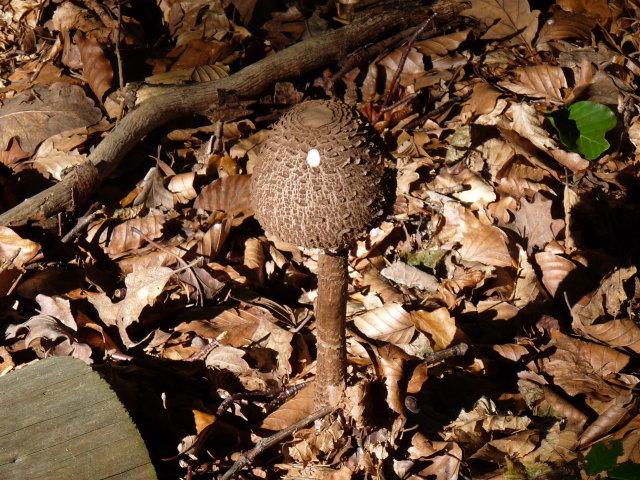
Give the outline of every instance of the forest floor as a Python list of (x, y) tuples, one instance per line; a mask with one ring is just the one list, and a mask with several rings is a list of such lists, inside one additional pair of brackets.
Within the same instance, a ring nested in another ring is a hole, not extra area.
[[(218, 112), (171, 121), (145, 135), (110, 177), (87, 191), (83, 202), (0, 227), (0, 373), (4, 375), (47, 356), (72, 355), (95, 367), (117, 391), (138, 426), (161, 479), (218, 478), (259, 441), (311, 415), (315, 373), (315, 253), (268, 239), (250, 210), (250, 175), (271, 125), (291, 106), (308, 99), (334, 99), (354, 105), (379, 133), (397, 164), (397, 197), (392, 213), (350, 251), (347, 331), (348, 367), (347, 396), (334, 412), (257, 454), (238, 474), (251, 479), (497, 479), (640, 478), (639, 355), (640, 161), (639, 152), (640, 6), (635, 0), (558, 0), (554, 2), (471, 0), (454, 16), (435, 15), (388, 41), (347, 52), (340, 63), (277, 83), (258, 98), (228, 98)], [(386, 15), (375, 2), (332, 3), (241, 0), (75, 1), (13, 0), (0, 7), (0, 202), (6, 211), (62, 179), (100, 144), (131, 110), (130, 98), (149, 99), (157, 89), (225, 78), (256, 61), (368, 15)], [(416, 1), (405, 5), (409, 16), (426, 6)]]

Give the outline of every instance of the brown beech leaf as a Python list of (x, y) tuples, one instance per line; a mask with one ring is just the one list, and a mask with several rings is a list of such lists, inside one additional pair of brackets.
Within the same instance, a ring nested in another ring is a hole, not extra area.
[(392, 345), (386, 345), (378, 350), (378, 362), (381, 375), (384, 379), (387, 390), (387, 403), (391, 409), (402, 417), (405, 417), (405, 409), (403, 400), (404, 394), (404, 388), (402, 388), (400, 383), (404, 377), (403, 372), (404, 364), (410, 357), (396, 346)]
[(490, 28), (480, 37), (486, 39), (502, 39), (509, 38), (507, 44), (525, 43), (530, 46), (537, 31), (539, 10), (531, 10), (527, 0), (472, 0), (472, 7), (461, 12), (461, 15), (473, 17), (485, 23)]
[(175, 202), (182, 204), (187, 203), (197, 197), (197, 193), (194, 187), (194, 183), (196, 176), (195, 172), (186, 172), (184, 173), (178, 174), (172, 177), (167, 187), (168, 190), (173, 193)]
[(166, 267), (147, 268), (134, 265), (133, 272), (125, 277), (126, 293), (125, 298), (119, 302), (115, 303), (104, 293), (100, 293), (88, 296), (88, 300), (96, 309), (102, 322), (108, 326), (117, 326), (123, 343), (127, 347), (131, 347), (137, 344), (128, 337), (127, 328), (134, 323), (139, 322), (142, 311), (146, 306), (153, 305), (156, 299), (162, 292), (169, 279), (173, 274), (173, 270)]
[(555, 297), (558, 292), (558, 288), (563, 281), (571, 272), (577, 268), (572, 261), (554, 253), (545, 251), (536, 253), (534, 257), (536, 262), (540, 268), (542, 273), (542, 283), (551, 296)]
[(433, 350), (438, 351), (446, 348), (450, 346), (457, 330), (455, 321), (455, 317), (451, 317), (448, 310), (444, 307), (432, 311), (418, 310), (410, 313), (411, 319), (418, 330), (430, 336), (434, 340)]
[(565, 418), (569, 426), (573, 429), (577, 431), (581, 430), (588, 418), (585, 414), (546, 385), (542, 385), (532, 380), (521, 378), (518, 381), (518, 387), (529, 408), (538, 416), (548, 416)]
[(537, 39), (537, 46), (553, 40), (559, 40), (567, 38), (589, 39), (596, 22), (595, 18), (581, 14), (572, 13), (553, 7), (553, 16), (543, 24)]
[(496, 227), (482, 223), (470, 210), (448, 201), (444, 206), (443, 214), (446, 224), (438, 237), (442, 242), (452, 246), (458, 243), (461, 245), (458, 252), (463, 259), (469, 261), (476, 261), (488, 265), (508, 267), (513, 264), (506, 242), (507, 238), (505, 233)]
[(618, 373), (629, 361), (629, 356), (603, 345), (591, 343), (566, 336), (557, 331), (552, 331), (553, 343), (557, 350), (549, 358), (544, 360), (544, 371), (554, 378), (554, 384), (562, 388), (571, 396), (583, 393), (591, 393), (611, 397), (619, 395), (604, 379), (609, 375)]
[(470, 458), (478, 460), (483, 460), (495, 463), (501, 463), (505, 457), (510, 458), (520, 458), (532, 452), (538, 445), (538, 434), (531, 431), (522, 431), (506, 436), (508, 437), (491, 440), (487, 443), (481, 446)]
[(82, 66), (83, 75), (87, 80), (91, 89), (99, 100), (102, 101), (105, 93), (112, 87), (113, 71), (111, 64), (106, 58), (102, 48), (96, 39), (92, 38), (85, 38), (81, 32), (77, 31), (73, 38), (78, 47), (80, 52), (83, 68)]
[(410, 288), (417, 288), (425, 291), (429, 293), (436, 293), (439, 283), (438, 279), (434, 276), (424, 271), (400, 261), (396, 261), (391, 265), (381, 270), (380, 272), (382, 276), (400, 285), (406, 286)]
[(523, 345), (517, 344), (501, 344), (499, 345), (495, 345), (492, 347), (494, 351), (504, 358), (508, 359), (515, 362), (519, 361), (522, 357), (527, 355), (531, 352)]
[(443, 56), (449, 53), (448, 52), (456, 50), (462, 42), (466, 40), (471, 29), (465, 29), (447, 35), (443, 35), (425, 40), (416, 43), (415, 46), (421, 53), (428, 56), (433, 55)]
[(535, 248), (541, 249), (549, 242), (555, 239), (564, 228), (564, 221), (560, 219), (553, 219), (551, 215), (552, 201), (544, 197), (537, 192), (530, 203), (525, 197), (521, 201), (520, 209), (516, 211), (515, 216), (514, 224), (518, 232), (523, 238), (527, 240), (527, 251), (530, 255)]
[(569, 152), (562, 150), (553, 150), (549, 152), (555, 160), (562, 165), (566, 167), (575, 173), (579, 173), (584, 171), (588, 169), (591, 163), (577, 153), (573, 152)]
[(554, 426), (547, 430), (545, 437), (540, 442), (540, 446), (535, 450), (521, 459), (524, 462), (543, 462), (558, 465), (564, 465), (576, 459), (579, 455), (576, 449), (578, 442), (577, 433), (573, 431), (567, 430), (560, 431), (560, 426), (556, 423)]
[(210, 368), (227, 370), (236, 375), (242, 375), (248, 373), (251, 369), (248, 363), (242, 357), (246, 354), (243, 350), (227, 345), (221, 345), (212, 349), (205, 359), (205, 364)]
[(399, 303), (388, 303), (382, 307), (368, 311), (363, 314), (357, 316), (353, 319), (356, 326), (363, 334), (374, 340), (379, 340), (395, 344), (409, 344), (415, 332), (415, 327), (410, 315)]
[(563, 90), (568, 87), (565, 75), (561, 67), (545, 64), (526, 67), (518, 71), (519, 82), (500, 82), (500, 85), (518, 94), (538, 98), (543, 98), (551, 102), (560, 103), (564, 103), (564, 94)]
[(478, 115), (488, 114), (493, 111), (497, 103), (498, 98), (503, 94), (487, 82), (482, 82), (475, 85), (472, 93), (468, 101), (463, 110), (467, 108), (472, 113)]
[(0, 151), (0, 163), (6, 166), (16, 172), (18, 172), (25, 168), (27, 168), (25, 162), (21, 162), (19, 161), (29, 157), (30, 155), (22, 150), (18, 141), (15, 137), (9, 140), (9, 145), (7, 149), (3, 151)]
[(455, 478), (459, 478), (459, 471), (461, 466), (463, 455), (461, 447), (456, 442), (448, 442), (430, 441), (421, 432), (416, 432), (411, 441), (411, 446), (407, 449), (411, 459), (424, 461), (427, 465), (425, 468), (418, 472), (421, 478), (431, 478), (435, 480), (450, 480)]
[(612, 13), (607, 0), (558, 0), (557, 5), (565, 11), (571, 12), (579, 14), (584, 12), (597, 18), (604, 24), (610, 19), (611, 19)]
[(136, 197), (133, 202), (134, 206), (143, 204), (148, 208), (164, 207), (165, 209), (170, 210), (174, 208), (173, 197), (170, 191), (165, 188), (162, 174), (159, 168), (153, 166), (147, 173), (142, 182), (142, 191)]
[(102, 118), (100, 110), (94, 107), (93, 102), (87, 98), (81, 88), (67, 83), (59, 82), (52, 85), (36, 85), (31, 89), (22, 92), (12, 98), (5, 100), (0, 108), (0, 150), (6, 150), (10, 139), (14, 137), (18, 140), (23, 151), (27, 153), (33, 153), (37, 146), (46, 138), (64, 131), (95, 124)]
[[(461, 246), (458, 252), (463, 259), (500, 267), (507, 267), (512, 266), (513, 262), (507, 246), (507, 236), (503, 231), (496, 227), (483, 224), (473, 217), (473, 220), (465, 222), (463, 226), (464, 235), (461, 241)], [(469, 212), (467, 219), (471, 218), (472, 214)]]
[(508, 112), (512, 115), (513, 121), (510, 128), (529, 141), (538, 148), (546, 152), (558, 148), (557, 142), (550, 137), (548, 132), (543, 127), (537, 111), (533, 105), (525, 104), (519, 104), (513, 103)]
[(214, 224), (205, 232), (198, 232), (197, 236), (198, 240), (196, 251), (197, 254), (207, 257), (214, 260), (221, 250), (231, 230), (232, 221), (226, 218), (221, 221)]
[(237, 226), (245, 219), (253, 214), (250, 198), (250, 175), (231, 175), (217, 180), (202, 189), (194, 203), (194, 208), (201, 208), (208, 211), (220, 211), (225, 213), (228, 217), (233, 219), (233, 226)]
[[(637, 270), (635, 266), (623, 268), (617, 268), (603, 279), (598, 287), (595, 291), (589, 293), (579, 300), (572, 308), (572, 314), (574, 322), (574, 328), (585, 331), (584, 327), (591, 325), (599, 319), (607, 314), (614, 318), (618, 316), (623, 304), (627, 299), (627, 295), (625, 291), (624, 284), (626, 281), (635, 275)], [(613, 327), (613, 323), (610, 327), (603, 327), (600, 325), (594, 329), (594, 333), (599, 332), (603, 333)], [(618, 335), (625, 335), (622, 331), (615, 327)]]
[(622, 319), (618, 320), (612, 320), (605, 323), (592, 325), (587, 325), (580, 327), (587, 335), (614, 348), (628, 348), (633, 351), (640, 354), (640, 327), (633, 321), (629, 319)]
[(305, 387), (296, 395), (291, 399), (287, 401), (279, 408), (267, 416), (262, 423), (261, 428), (274, 431), (279, 431), (303, 419), (314, 412), (314, 385), (310, 385)]
[[(87, 240), (91, 242), (96, 240), (106, 253), (115, 258), (124, 254), (131, 250), (139, 248), (147, 242), (144, 238), (131, 229), (136, 228), (153, 240), (159, 238), (162, 234), (162, 230), (166, 217), (163, 215), (149, 215), (144, 217), (131, 219), (117, 225), (111, 230), (104, 228), (106, 225), (106, 221), (102, 221), (95, 224), (90, 227), (87, 233)], [(95, 235), (99, 235), (97, 239)]]
[(619, 395), (610, 401), (608, 408), (598, 416), (594, 422), (589, 425), (582, 434), (580, 438), (580, 446), (584, 447), (598, 440), (606, 435), (622, 423), (623, 420), (628, 419), (632, 411), (637, 404), (637, 399), (632, 395)]
[[(236, 347), (247, 346), (260, 324), (260, 318), (253, 313), (244, 309), (231, 308), (209, 318), (208, 311), (203, 312), (205, 313), (201, 320), (194, 320), (181, 323), (175, 328), (175, 332), (181, 332), (185, 333), (190, 332), (207, 339), (215, 340), (219, 338), (220, 343), (227, 344)], [(211, 313), (218, 313), (217, 309), (216, 311)]]

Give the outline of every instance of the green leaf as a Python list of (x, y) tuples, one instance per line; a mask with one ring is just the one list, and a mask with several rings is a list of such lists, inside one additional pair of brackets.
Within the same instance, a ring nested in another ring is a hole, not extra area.
[(570, 113), (569, 118), (575, 122), (580, 134), (577, 140), (577, 152), (584, 156), (587, 160), (593, 160), (599, 157), (602, 153), (608, 149), (610, 145), (605, 138), (605, 134), (616, 126), (617, 120), (615, 114), (610, 108), (605, 105), (594, 102), (586, 101), (581, 101), (571, 105), (568, 109)]
[(561, 142), (570, 150), (578, 153), (589, 160), (594, 160), (611, 146), (604, 136), (608, 131), (615, 127), (617, 120), (614, 112), (605, 105), (589, 101), (581, 101), (573, 104), (566, 109), (546, 114), (550, 121), (559, 134)]
[(618, 465), (614, 468), (608, 471), (609, 478), (616, 480), (636, 480), (640, 479), (640, 465), (632, 462), (627, 462)]
[(615, 440), (607, 443), (599, 443), (593, 446), (586, 457), (586, 463), (584, 467), (585, 473), (592, 476), (602, 472), (609, 472), (616, 464), (617, 457), (623, 454), (622, 442), (619, 440)]

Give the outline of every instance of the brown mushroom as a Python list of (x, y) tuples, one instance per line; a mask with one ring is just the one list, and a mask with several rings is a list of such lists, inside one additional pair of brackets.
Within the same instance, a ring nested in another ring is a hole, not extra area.
[(318, 266), (318, 291), (315, 309), (317, 336), (317, 366), (315, 406), (319, 408), (338, 402), (344, 391), (346, 366), (345, 324), (348, 277), (348, 252), (354, 241), (383, 219), (393, 201), (395, 188), (393, 170), (386, 168), (389, 158), (377, 134), (354, 108), (340, 102), (316, 100), (295, 105), (276, 124), (262, 148), (252, 176), (252, 201), (256, 217), (268, 235), (300, 247), (319, 249)]

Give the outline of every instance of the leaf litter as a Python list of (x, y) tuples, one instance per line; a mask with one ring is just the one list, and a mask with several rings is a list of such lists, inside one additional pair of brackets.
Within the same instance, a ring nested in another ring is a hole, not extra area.
[[(0, 349), (1, 374), (49, 355), (74, 355), (101, 371), (121, 394), (147, 442), (161, 478), (219, 478), (241, 454), (307, 417), (313, 411), (315, 254), (268, 240), (251, 216), (249, 178), (270, 124), (289, 106), (307, 98), (332, 98), (356, 105), (382, 135), (397, 162), (398, 190), (393, 215), (359, 242), (350, 257), (347, 396), (336, 411), (260, 452), (243, 470), (249, 478), (496, 478), (539, 479), (580, 475), (590, 448), (604, 439), (622, 441), (621, 461), (640, 463), (640, 423), (637, 406), (640, 282), (637, 274), (639, 222), (638, 66), (631, 53), (640, 49), (638, 7), (633, 1), (536, 3), (472, 0), (456, 19), (436, 19), (412, 44), (389, 44), (368, 60), (350, 59), (312, 77), (274, 86), (274, 95), (225, 106), (210, 117), (167, 126), (143, 140), (117, 175), (92, 194), (92, 208), (0, 230), (0, 291), (4, 305)], [(266, 55), (338, 26), (336, 13), (314, 5), (258, 7), (255, 1), (150, 2), (157, 23), (139, 7), (111, 2), (9, 2), (0, 21), (0, 161), (5, 167), (1, 201), (8, 208), (62, 177), (94, 148), (127, 108), (131, 85), (138, 81), (139, 98), (149, 98), (156, 87), (221, 78)], [(545, 115), (579, 101), (605, 104), (616, 114), (617, 125), (606, 137), (609, 149), (592, 161), (566, 150)], [(148, 41), (156, 28), (163, 32), (153, 49)]]

